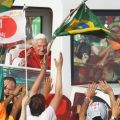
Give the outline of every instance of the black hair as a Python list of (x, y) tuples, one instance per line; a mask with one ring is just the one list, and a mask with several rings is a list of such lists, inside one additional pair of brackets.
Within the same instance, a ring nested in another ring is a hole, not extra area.
[(95, 117), (91, 120), (104, 120), (100, 117), (102, 116), (98, 116), (96, 117)]
[(108, 68), (106, 69), (113, 71), (114, 75), (116, 76), (114, 80), (115, 81), (116, 81), (120, 79), (120, 63), (112, 62), (109, 63), (104, 66)]
[(90, 44), (86, 42), (81, 42), (83, 43), (80, 43), (78, 50), (78, 52), (76, 54), (77, 57), (82, 58), (83, 54), (86, 53), (87, 53), (89, 57), (91, 53), (91, 48)]
[(5, 77), (4, 76), (3, 81), (8, 80), (14, 82), (16, 86), (16, 81), (14, 77)]
[(46, 104), (44, 96), (41, 94), (36, 94), (31, 97), (29, 105), (31, 113), (33, 116), (39, 116), (45, 109), (45, 102)]

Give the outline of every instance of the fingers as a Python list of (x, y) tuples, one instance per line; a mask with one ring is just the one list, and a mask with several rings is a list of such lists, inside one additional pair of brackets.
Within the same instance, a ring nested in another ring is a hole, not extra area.
[(43, 60), (44, 63), (48, 62), (47, 61), (47, 54), (45, 54)]
[(58, 60), (54, 59), (55, 66), (57, 66), (57, 61)]
[(49, 85), (52, 86), (51, 83), (52, 85), (52, 78), (50, 77), (46, 77), (44, 81), (44, 84), (48, 85), (49, 87)]
[(120, 108), (120, 95), (117, 99), (117, 103), (119, 106)]
[(60, 51), (60, 60), (63, 61), (62, 51), (61, 53)]
[(5, 87), (11, 82), (9, 80), (5, 80), (4, 83), (4, 87)]
[(61, 51), (57, 60), (55, 59), (54, 58), (55, 65), (57, 68), (61, 68), (63, 63), (63, 57)]

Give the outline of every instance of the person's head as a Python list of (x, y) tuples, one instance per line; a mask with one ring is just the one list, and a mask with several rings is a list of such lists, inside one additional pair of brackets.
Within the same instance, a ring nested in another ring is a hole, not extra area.
[(31, 97), (29, 105), (31, 113), (33, 116), (39, 116), (45, 109), (45, 102), (46, 104), (44, 96), (40, 94), (35, 94), (37, 95), (34, 95)]
[(16, 85), (16, 80), (12, 77), (5, 77), (3, 78), (4, 84), (4, 94), (6, 97), (13, 94), (14, 89), (15, 91)]
[(104, 67), (102, 79), (108, 81), (116, 81), (120, 79), (120, 64), (118, 63), (112, 62), (107, 64), (104, 66)]
[(106, 104), (102, 102), (93, 102), (92, 105), (91, 103), (89, 107), (88, 107), (86, 120), (107, 120), (108, 116), (108, 108)]
[(41, 56), (42, 56), (47, 52), (47, 48), (48, 42), (45, 35), (43, 34), (39, 34), (35, 36), (33, 40), (33, 48), (35, 49), (36, 53), (40, 55)]
[(88, 60), (91, 53), (91, 48), (90, 44), (87, 43), (87, 42), (84, 42), (80, 43), (77, 54), (75, 55), (81, 59), (88, 61), (86, 60)]
[(111, 28), (111, 30), (112, 32), (119, 36), (120, 36), (120, 26), (116, 26), (118, 25), (114, 26)]

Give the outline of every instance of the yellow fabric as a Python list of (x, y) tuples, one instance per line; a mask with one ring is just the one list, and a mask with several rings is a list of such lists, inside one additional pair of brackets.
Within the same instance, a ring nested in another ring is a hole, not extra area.
[(8, 119), (9, 120), (14, 120), (13, 116), (9, 116)]
[(84, 29), (74, 30), (66, 31), (70, 34), (75, 34), (88, 32), (97, 31), (102, 30), (107, 32), (108, 31), (102, 28), (96, 28), (92, 27), (94, 28), (88, 28)]
[(4, 102), (0, 103), (0, 120), (5, 120), (6, 116), (6, 111), (4, 103), (2, 103)]
[(7, 7), (11, 7), (13, 3), (13, 0), (4, 0), (1, 4)]
[[(94, 28), (94, 24), (92, 22), (85, 20), (81, 20), (73, 19), (71, 22), (69, 27), (65, 29), (67, 30), (65, 31), (69, 31), (72, 30), (76, 27), (81, 23), (86, 23), (90, 28)], [(86, 28), (85, 27), (85, 29), (86, 29)]]

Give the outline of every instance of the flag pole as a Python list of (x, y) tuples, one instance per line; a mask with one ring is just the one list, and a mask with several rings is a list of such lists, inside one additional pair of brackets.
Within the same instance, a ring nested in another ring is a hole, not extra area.
[(81, 5), (87, 1), (88, 0), (83, 0), (75, 9), (71, 11), (68, 15), (63, 21), (60, 26), (61, 27), (70, 15), (72, 15)]
[[(63, 21), (59, 27), (61, 27), (68, 18), (68, 17), (74, 13), (81, 5), (87, 1), (88, 0), (83, 0), (75, 9), (71, 11)], [(49, 54), (51, 46), (52, 46), (54, 40), (51, 40), (51, 41), (48, 46), (47, 49), (47, 56)]]
[[(25, 38), (25, 74), (26, 86), (26, 95), (30, 96), (29, 95), (28, 86), (28, 76), (27, 63), (27, 43)], [(27, 8), (25, 4), (24, 4), (23, 8), (23, 12), (25, 12), (26, 7)]]

